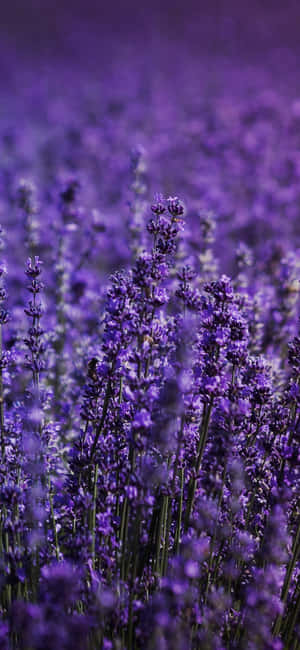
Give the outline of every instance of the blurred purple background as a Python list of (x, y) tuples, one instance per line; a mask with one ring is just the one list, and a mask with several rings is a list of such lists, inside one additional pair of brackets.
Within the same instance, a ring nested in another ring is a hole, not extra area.
[[(1, 88), (0, 117), (5, 141), (13, 139), (7, 165), (19, 165), (19, 175), (32, 176), (42, 192), (49, 193), (48, 187), (59, 174), (71, 170), (84, 176), (84, 205), (99, 208), (114, 216), (119, 229), (120, 215), (127, 211), (131, 150), (140, 145), (145, 148), (148, 168), (147, 200), (158, 190), (168, 194), (177, 193), (191, 202), (200, 199), (204, 207), (218, 214), (225, 234), (235, 238), (241, 234), (252, 243), (254, 215), (256, 232), (261, 223), (261, 241), (277, 229), (279, 236), (292, 240), (297, 232), (300, 170), (298, 132), (300, 86), (299, 65), (300, 44), (299, 29), (300, 6), (296, 0), (285, 2), (255, 0), (248, 4), (238, 0), (201, 2), (174, 0), (140, 2), (81, 0), (70, 1), (12, 0), (2, 10), (0, 32), (0, 74)], [(9, 172), (5, 169), (4, 186)]]
[[(288, 50), (297, 53), (299, 45), (299, 21), (300, 13), (299, 2), (292, 0), (286, 2), (255, 0), (250, 3), (234, 0), (187, 1), (173, 0), (140, 2), (115, 0), (108, 2), (92, 0), (55, 1), (45, 0), (14, 0), (1, 9), (1, 36), (2, 50), (9, 47), (12, 57), (15, 50), (16, 58), (37, 57), (43, 60), (52, 56), (72, 58), (74, 64), (84, 60), (92, 65), (92, 58), (96, 53), (104, 59), (115, 56), (120, 42), (135, 48), (137, 56), (146, 53), (154, 53), (161, 41), (177, 44), (179, 57), (183, 48), (195, 54), (204, 53), (223, 55), (251, 60), (260, 60), (263, 65), (271, 53), (276, 56)], [(94, 64), (101, 64), (99, 59)]]

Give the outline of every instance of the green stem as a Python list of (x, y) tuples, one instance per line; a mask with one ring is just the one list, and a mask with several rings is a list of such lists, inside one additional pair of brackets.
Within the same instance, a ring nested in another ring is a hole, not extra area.
[(91, 517), (91, 524), (92, 546), (92, 564), (94, 570), (95, 568), (95, 549), (96, 527), (96, 523), (97, 501), (97, 492), (98, 470), (98, 464), (96, 464), (95, 469), (94, 483), (93, 496), (93, 501)]
[(165, 513), (165, 501), (166, 497), (164, 494), (162, 497), (162, 502), (161, 507), (159, 513), (159, 519), (157, 528), (156, 541), (156, 547), (155, 568), (155, 572), (160, 575), (160, 559), (161, 547), (162, 531)]
[(184, 468), (182, 467), (180, 471), (181, 482), (180, 483), (180, 490), (179, 507), (177, 524), (175, 537), (174, 544), (174, 550), (175, 554), (178, 554), (181, 540), (181, 529), (182, 519), (183, 505), (184, 483)]
[(104, 425), (107, 413), (111, 395), (111, 385), (110, 378), (108, 378), (107, 384), (102, 413), (101, 419), (97, 429), (96, 432), (90, 455), (90, 462), (92, 462), (95, 451)]
[(211, 575), (213, 567), (213, 563), (214, 555), (213, 555), (216, 539), (217, 539), (218, 523), (219, 514), (223, 497), (224, 491), (225, 481), (227, 469), (227, 462), (226, 462), (223, 470), (222, 479), (222, 484), (218, 502), (217, 512), (217, 516), (214, 528), (213, 539), (212, 537), (210, 548), (210, 554), (208, 566), (207, 582), (206, 587), (204, 600), (204, 604), (206, 604), (210, 585), (211, 583)]
[(191, 477), (188, 488), (188, 492), (187, 507), (185, 517), (184, 528), (186, 532), (188, 528), (193, 507), (196, 489), (197, 488), (198, 476), (207, 439), (210, 419), (211, 414), (213, 406), (213, 402), (214, 398), (212, 396), (208, 407), (204, 410), (202, 423), (197, 452), (197, 459), (195, 469), (195, 475)]
[(53, 496), (51, 488), (50, 476), (48, 479), (49, 495), (50, 512), (53, 530), (54, 540), (55, 543), (56, 559), (59, 560), (60, 551), (59, 548), (58, 537), (55, 519), (54, 509), (53, 502)]
[(120, 574), (121, 580), (125, 580), (126, 566), (126, 544), (128, 524), (128, 514), (129, 504), (128, 499), (129, 498), (125, 497), (122, 506), (122, 512), (121, 525), (120, 534), (121, 548), (122, 556), (121, 561)]
[(292, 616), (291, 621), (288, 621), (287, 630), (287, 634), (284, 638), (285, 643), (284, 648), (284, 650), (289, 650), (291, 638), (294, 632), (294, 628), (299, 618), (300, 610), (300, 580), (298, 580), (297, 587), (296, 586), (297, 599), (294, 607), (292, 611)]
[[(285, 578), (282, 590), (281, 597), (281, 601), (285, 604), (287, 599), (292, 577), (295, 566), (298, 558), (300, 547), (299, 543), (300, 539), (300, 517), (298, 523), (290, 560), (288, 564)], [(275, 636), (279, 634), (283, 617), (282, 614), (277, 617), (274, 627), (274, 634)]]

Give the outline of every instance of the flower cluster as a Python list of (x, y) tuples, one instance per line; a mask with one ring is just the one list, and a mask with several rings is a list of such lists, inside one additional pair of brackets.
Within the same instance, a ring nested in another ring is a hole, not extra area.
[[(266, 93), (230, 107), (222, 97), (212, 106), (177, 97), (170, 107), (158, 79), (152, 107), (158, 106), (156, 120), (146, 120), (145, 86), (125, 77), (141, 111), (125, 100), (127, 86), (116, 95), (102, 88), (100, 101), (92, 83), (69, 113), (64, 104), (50, 99), (46, 111), (12, 134), (0, 131), (3, 156), (0, 161), (0, 210), (5, 229), (0, 235), (0, 648), (9, 650), (300, 650), (300, 484), (299, 461), (300, 421), (299, 247), (299, 102), (288, 107)], [(166, 189), (150, 201), (152, 186)], [(144, 146), (134, 144), (139, 132)], [(285, 146), (277, 148), (279, 132)]]

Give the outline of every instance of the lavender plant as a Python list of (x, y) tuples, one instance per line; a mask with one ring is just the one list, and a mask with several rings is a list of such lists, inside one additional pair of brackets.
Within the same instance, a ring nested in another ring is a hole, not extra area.
[[(101, 100), (92, 85), (70, 111), (54, 101), (35, 120), (39, 127), (9, 135), (0, 131), (5, 157), (0, 163), (1, 215), (6, 230), (1, 245), (0, 281), (0, 648), (7, 650), (201, 650), (300, 650), (300, 527), (299, 440), (300, 410), (299, 265), (299, 106), (292, 105), (289, 112), (276, 97), (263, 94), (231, 106), (219, 97), (213, 106), (186, 98), (169, 105), (160, 82), (152, 101), (158, 105), (156, 120), (141, 120), (146, 101), (137, 79), (129, 83), (139, 99), (140, 116), (126, 96), (127, 88), (103, 90)], [(177, 183), (184, 199), (168, 195)], [(157, 185), (165, 191), (150, 200), (150, 193)], [(273, 155), (279, 133), (285, 144)], [(22, 150), (24, 132), (32, 145)], [(135, 145), (137, 133), (142, 136), (143, 145)]]

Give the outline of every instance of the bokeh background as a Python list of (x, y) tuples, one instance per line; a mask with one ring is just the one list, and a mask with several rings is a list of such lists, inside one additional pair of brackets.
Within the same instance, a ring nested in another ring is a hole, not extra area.
[[(2, 205), (0, 212), (2, 222), (13, 234), (14, 210), (6, 211), (7, 200), (13, 204), (17, 179), (23, 177), (33, 179), (41, 202), (46, 205), (40, 218), (46, 229), (55, 201), (55, 187), (62, 176), (73, 174), (81, 178), (81, 201), (85, 211), (99, 210), (109, 228), (123, 229), (125, 242), (129, 203), (133, 198), (134, 150), (143, 147), (143, 200), (149, 205), (154, 192), (181, 195), (190, 211), (190, 228), (197, 234), (198, 222), (193, 217), (198, 207), (215, 212), (221, 241), (228, 241), (228, 247), (221, 247), (225, 271), (230, 271), (236, 241), (244, 240), (254, 248), (264, 246), (274, 234), (286, 246), (299, 242), (300, 160), (299, 119), (300, 112), (299, 39), (300, 4), (295, 0), (285, 2), (254, 0), (251, 4), (237, 0), (187, 1), (174, 0), (139, 2), (77, 0), (67, 1), (13, 0), (1, 8), (0, 45), (0, 131)], [(108, 264), (113, 267), (126, 263), (118, 236), (115, 241), (116, 255)]]
[[(188, 1), (183, 3), (179, 0), (149, 0), (145, 2), (114, 0), (108, 3), (97, 0), (65, 0), (61, 2), (53, 0), (12, 0), (1, 8), (1, 34), (2, 68), (4, 73), (9, 59), (17, 65), (27, 60), (33, 66), (69, 61), (74, 66), (83, 64), (100, 73), (101, 67), (108, 61), (117, 59), (120, 46), (130, 49), (138, 59), (153, 57), (153, 64), (162, 48), (171, 47), (169, 59), (176, 63), (186, 54), (196, 57), (227, 57), (240, 66), (246, 61), (272, 68), (275, 82), (275, 69), (291, 73), (299, 48), (299, 3), (295, 0), (289, 0), (283, 3), (276, 0), (254, 0), (250, 3), (237, 0)], [(165, 61), (159, 58), (160, 66), (164, 67)]]

